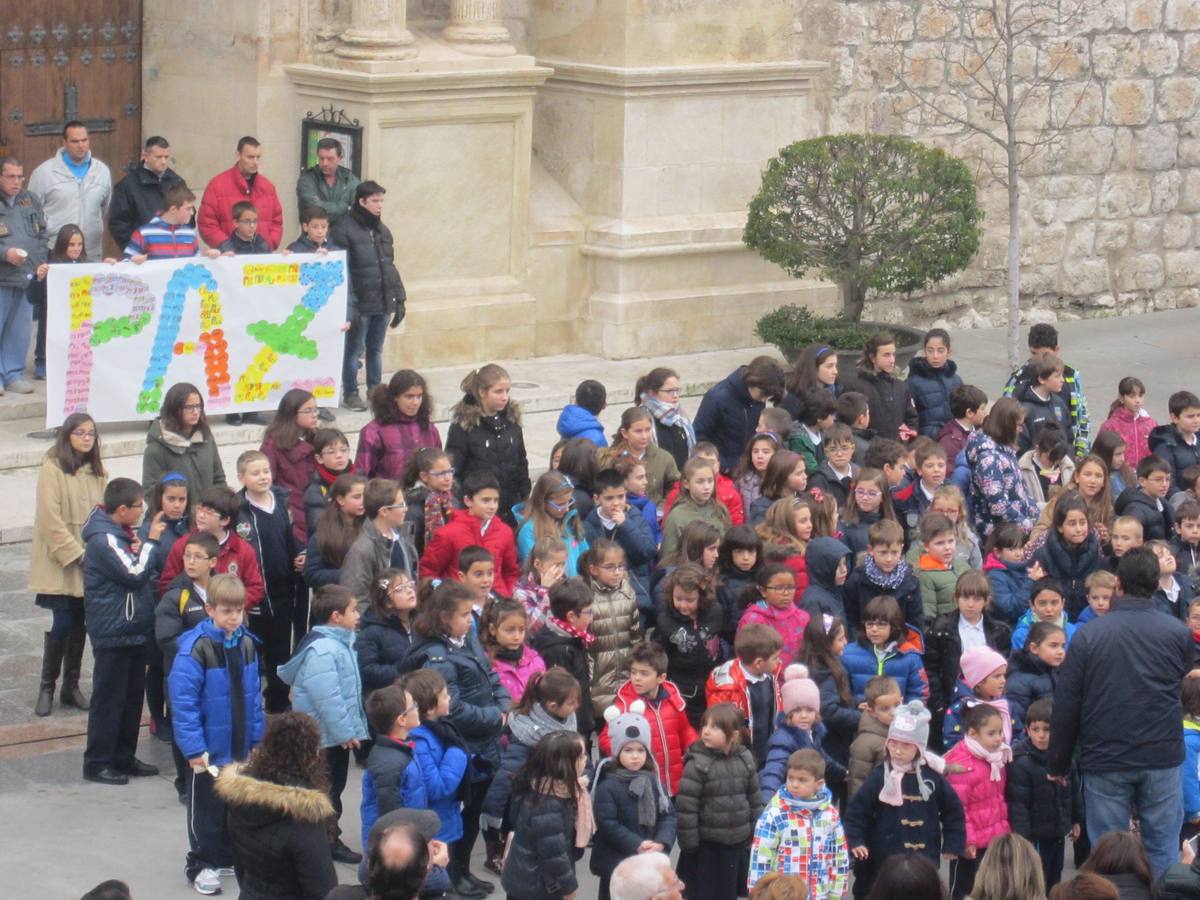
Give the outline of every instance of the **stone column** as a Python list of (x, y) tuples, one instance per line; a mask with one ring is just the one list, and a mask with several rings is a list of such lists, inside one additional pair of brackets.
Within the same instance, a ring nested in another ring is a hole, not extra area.
[(513, 55), (516, 49), (510, 44), (511, 36), (501, 20), (501, 0), (450, 0), (450, 23), (442, 32), (444, 38), (449, 41), (460, 51), (476, 55), (497, 56)]
[(341, 34), (335, 54), (340, 57), (353, 60), (380, 61), (392, 61), (409, 59), (417, 55), (413, 37), (406, 27), (406, 0), (353, 0), (351, 10), (351, 27)]

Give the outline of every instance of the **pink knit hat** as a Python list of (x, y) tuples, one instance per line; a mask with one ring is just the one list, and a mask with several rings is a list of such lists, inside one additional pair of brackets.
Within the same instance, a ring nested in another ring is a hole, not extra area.
[(1000, 653), (986, 646), (971, 648), (961, 656), (960, 665), (964, 682), (972, 689), (978, 684), (998, 669), (1007, 665), (1007, 660)]
[(819, 711), (821, 707), (819, 689), (815, 682), (808, 678), (808, 669), (801, 664), (793, 663), (786, 668), (783, 674), (783, 681), (781, 689), (782, 705), (782, 712), (789, 713), (798, 709), (805, 708)]

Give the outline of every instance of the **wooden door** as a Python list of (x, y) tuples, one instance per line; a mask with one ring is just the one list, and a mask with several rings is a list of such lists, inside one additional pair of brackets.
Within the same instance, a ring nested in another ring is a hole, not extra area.
[(14, 156), (23, 162), (26, 175), (60, 148), (62, 128), (68, 119), (80, 119), (89, 125), (92, 153), (111, 167), (114, 183), (140, 158), (141, 128), (141, 66), (142, 0), (7, 0), (0, 22), (0, 156)]

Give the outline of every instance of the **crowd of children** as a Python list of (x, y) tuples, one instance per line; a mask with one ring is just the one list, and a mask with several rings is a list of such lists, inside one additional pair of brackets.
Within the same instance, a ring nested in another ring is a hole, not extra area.
[[(1030, 359), (995, 405), (957, 373), (947, 332), (931, 330), (906, 382), (897, 377), (893, 341), (873, 338), (854, 378), (840, 382), (830, 348), (809, 348), (790, 375), (761, 357), (712, 390), (694, 426), (679, 404), (679, 375), (659, 368), (638, 381), (637, 400), (607, 439), (596, 418), (606, 405), (604, 385), (586, 380), (562, 416), (550, 469), (531, 482), (520, 415), (505, 369), (489, 364), (468, 374), (443, 447), (422, 376), (403, 370), (375, 391), (373, 418), (352, 458), (345, 434), (319, 425), (312, 393), (289, 390), (259, 450), (237, 458), (238, 493), (226, 486), (199, 387), (172, 386), (148, 440), (145, 483), (105, 476), (94, 421), (72, 415), (43, 467), (34, 552), (82, 569), (83, 624), (72, 618), (69, 585), (39, 592), (38, 602), (55, 610), (36, 711), (49, 715), (64, 652), (85, 622), (96, 656), (83, 775), (109, 785), (158, 771), (134, 756), (144, 693), (159, 737), (173, 743), (178, 794), (188, 808), (187, 879), (200, 894), (218, 893), (234, 862), (215, 779), (219, 767), (245, 762), (262, 736), (265, 715), (294, 709), (317, 722), (327, 777), (331, 858), (359, 862), (337, 825), (353, 757), (364, 765), (361, 831), (398, 806), (436, 811), (450, 864), (431, 873), (426, 892), (484, 898), (497, 886), (470, 871), (471, 853), (482, 834), (487, 867), (510, 898), (574, 897), (576, 864), (587, 848), (604, 899), (615, 866), (630, 854), (678, 850), (688, 897), (730, 900), (773, 871), (802, 876), (812, 897), (865, 896), (892, 853), (949, 859), (952, 897), (966, 897), (990, 842), (1011, 830), (1035, 843), (1048, 887), (1061, 877), (1067, 839), (1080, 837), (1080, 785), (1045, 778), (1055, 680), (1075, 633), (1117, 600), (1116, 560), (1143, 543), (1159, 558), (1158, 608), (1190, 625), (1200, 648), (1200, 605), (1191, 580), (1200, 557), (1200, 501), (1196, 495), (1200, 399), (1184, 390), (1169, 397), (1171, 425), (1157, 426), (1144, 411), (1145, 385), (1126, 377), (1093, 446), (1078, 373), (1061, 363), (1053, 328), (1034, 326)], [(1189, 828), (1200, 829), (1200, 694), (1183, 696), (1191, 770), (1184, 782)], [(80, 705), (77, 661), (64, 673), (64, 702)]]

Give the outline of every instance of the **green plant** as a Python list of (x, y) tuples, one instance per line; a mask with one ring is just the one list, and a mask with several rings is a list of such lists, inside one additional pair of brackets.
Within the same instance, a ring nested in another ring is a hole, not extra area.
[(861, 350), (865, 343), (878, 329), (847, 320), (841, 317), (828, 317), (816, 316), (807, 308), (788, 304), (763, 315), (756, 323), (756, 333), (763, 342), (773, 344), (786, 353), (813, 344), (826, 344), (840, 350)]
[(908, 292), (924, 288), (965, 267), (978, 249), (980, 212), (972, 173), (959, 159), (899, 136), (845, 134), (794, 142), (767, 163), (759, 192), (751, 201), (743, 241), (796, 278), (811, 271), (841, 286), (844, 320), (858, 321), (868, 291)]

